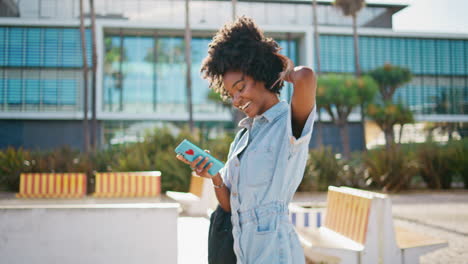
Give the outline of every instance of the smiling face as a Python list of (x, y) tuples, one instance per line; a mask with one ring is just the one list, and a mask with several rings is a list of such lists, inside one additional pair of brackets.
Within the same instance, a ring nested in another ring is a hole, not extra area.
[(254, 117), (263, 113), (279, 101), (277, 94), (266, 89), (263, 82), (256, 81), (251, 77), (237, 71), (230, 71), (225, 73), (223, 77), (224, 88), (232, 102), (233, 106), (241, 110), (249, 117)]

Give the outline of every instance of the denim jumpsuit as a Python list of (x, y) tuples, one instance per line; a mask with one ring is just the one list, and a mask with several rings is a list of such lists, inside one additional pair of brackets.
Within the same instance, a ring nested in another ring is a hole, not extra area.
[(234, 248), (238, 264), (268, 264), (285, 263), (298, 264), (305, 262), (303, 250), (292, 225), (288, 219), (288, 205), (302, 179), (308, 155), (308, 147), (312, 132), (315, 115), (315, 108), (310, 112), (301, 136), (297, 139), (292, 135), (291, 120), (291, 108), (287, 102), (281, 101), (269, 109), (261, 115), (254, 118), (245, 118), (239, 122), (239, 126), (248, 129), (243, 133), (239, 132), (231, 145), (226, 164), (220, 173), (226, 185), (230, 190), (231, 218), (233, 226)]

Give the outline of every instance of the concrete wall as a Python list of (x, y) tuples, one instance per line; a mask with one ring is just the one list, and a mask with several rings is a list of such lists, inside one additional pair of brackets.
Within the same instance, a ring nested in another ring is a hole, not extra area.
[(59, 263), (75, 264), (90, 263), (104, 263), (121, 264), (137, 263), (141, 264), (150, 263), (177, 263), (177, 228), (178, 204), (169, 203), (159, 204), (117, 204), (95, 205), (60, 205), (38, 206), (0, 206), (0, 262), (11, 264), (36, 263), (40, 264)]

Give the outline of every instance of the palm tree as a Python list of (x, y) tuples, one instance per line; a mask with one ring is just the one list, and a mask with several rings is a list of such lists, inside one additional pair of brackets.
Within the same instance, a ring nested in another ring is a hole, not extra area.
[(83, 70), (83, 79), (84, 99), (83, 97), (84, 102), (83, 111), (84, 115), (83, 120), (83, 132), (84, 148), (84, 152), (87, 154), (89, 150), (89, 138), (88, 119), (88, 115), (87, 117), (88, 111), (88, 71), (86, 45), (85, 32), (84, 19), (83, 4), (83, 0), (80, 0), (80, 6), (79, 4), (80, 12), (80, 26), (81, 44), (82, 48)]
[[(321, 71), (320, 49), (319, 33), (318, 28), (317, 7), (317, 0), (313, 0), (312, 3), (313, 17), (314, 39), (314, 46), (316, 62), (316, 71), (317, 76), (320, 75)], [(316, 109), (318, 114), (317, 133), (317, 143), (318, 147), (323, 145), (322, 129), (321, 106), (317, 105), (316, 105)]]
[(189, 124), (190, 130), (192, 133), (194, 128), (193, 115), (192, 95), (192, 91), (191, 68), (191, 41), (190, 20), (189, 22), (190, 17), (189, 15), (190, 9), (189, 0), (185, 0), (185, 50), (186, 72), (186, 81), (187, 97), (187, 101), (189, 116)]
[(352, 18), (353, 35), (354, 41), (354, 53), (355, 69), (355, 73), (358, 78), (361, 74), (361, 70), (359, 60), (359, 47), (357, 29), (357, 14), (365, 5), (365, 0), (335, 0), (334, 3), (343, 13), (346, 16), (351, 16)]
[(92, 125), (91, 148), (94, 153), (98, 147), (97, 128), (96, 105), (96, 99), (97, 93), (96, 89), (97, 61), (96, 33), (95, 20), (96, 20), (94, 6), (94, 0), (89, 0), (91, 16), (91, 21), (92, 43)]
[(369, 115), (379, 126), (385, 134), (386, 148), (389, 149), (395, 142), (394, 137), (393, 125), (399, 124), (402, 132), (404, 124), (411, 123), (413, 122), (413, 117), (411, 111), (402, 105), (400, 104), (395, 104), (391, 101), (396, 90), (411, 80), (412, 76), (411, 72), (407, 68), (396, 66), (386, 63), (385, 65), (377, 68), (370, 71), (369, 74), (378, 84), (379, 90), (381, 96), (382, 104), (369, 105), (367, 110)]
[(316, 73), (320, 75), (321, 69), (320, 50), (320, 46), (318, 26), (317, 7), (317, 0), (314, 0), (312, 1), (313, 5), (313, 17), (314, 37), (314, 45), (315, 49), (316, 65)]
[[(334, 3), (343, 13), (346, 16), (351, 16), (352, 18), (353, 35), (354, 45), (355, 76), (358, 77), (361, 75), (361, 69), (359, 59), (360, 59), (359, 52), (359, 42), (357, 30), (357, 13), (363, 8), (365, 4), (365, 0), (335, 0)], [(365, 119), (364, 104), (360, 104), (361, 119), (362, 137), (364, 150), (366, 150), (365, 127), (364, 123)]]
[(232, 0), (232, 20), (234, 21), (236, 17), (237, 13), (237, 0)]

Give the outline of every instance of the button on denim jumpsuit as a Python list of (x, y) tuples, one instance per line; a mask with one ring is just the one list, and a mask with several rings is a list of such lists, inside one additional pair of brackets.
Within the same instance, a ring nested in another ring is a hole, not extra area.
[(256, 118), (244, 118), (238, 125), (248, 129), (243, 133), (239, 132), (231, 145), (226, 166), (220, 171), (226, 185), (230, 189), (231, 219), (233, 226), (234, 248), (238, 264), (268, 264), (285, 263), (298, 264), (305, 262), (304, 253), (293, 227), (288, 218), (288, 205), (302, 179), (308, 155), (308, 146), (312, 132), (315, 115), (315, 108), (310, 113), (302, 132), (301, 137), (297, 139), (292, 135), (291, 120), (291, 108), (287, 102), (281, 101)]

